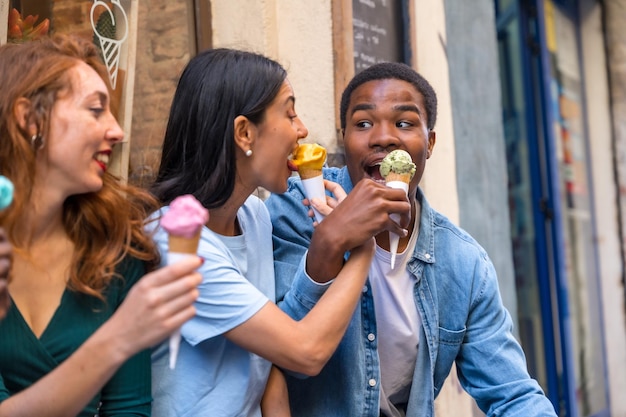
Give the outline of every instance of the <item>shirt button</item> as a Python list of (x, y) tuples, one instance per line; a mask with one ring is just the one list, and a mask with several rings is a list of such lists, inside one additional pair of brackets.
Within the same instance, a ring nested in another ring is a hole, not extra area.
[(367, 286), (365, 286), (362, 288), (362, 292), (364, 293), (367, 293), (368, 289)]
[(368, 385), (372, 387), (376, 386), (376, 381), (375, 379), (371, 379), (367, 382), (370, 384)]
[(426, 259), (430, 259), (431, 255), (427, 253), (424, 255)]
[(367, 337), (370, 342), (374, 341), (376, 337), (373, 333), (369, 333)]

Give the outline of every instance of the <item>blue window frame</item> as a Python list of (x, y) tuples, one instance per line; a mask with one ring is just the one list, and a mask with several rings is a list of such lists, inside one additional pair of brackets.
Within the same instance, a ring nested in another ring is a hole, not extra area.
[(509, 181), (509, 202), (521, 341), (528, 358), (529, 371), (541, 384), (560, 416), (609, 416), (599, 285), (598, 258), (593, 240), (593, 191), (591, 187), (585, 119), (584, 76), (581, 69), (579, 49), (578, 0), (545, 1), (495, 0), (496, 10), (502, 94), (502, 113), (505, 135)]

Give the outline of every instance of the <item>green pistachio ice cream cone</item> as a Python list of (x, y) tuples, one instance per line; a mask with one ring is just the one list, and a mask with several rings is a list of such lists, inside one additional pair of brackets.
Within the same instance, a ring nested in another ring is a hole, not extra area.
[(387, 155), (382, 161), (379, 169), (382, 176), (386, 182), (397, 181), (401, 181), (408, 184), (416, 172), (416, 166), (413, 162), (409, 153), (403, 150), (394, 150)]

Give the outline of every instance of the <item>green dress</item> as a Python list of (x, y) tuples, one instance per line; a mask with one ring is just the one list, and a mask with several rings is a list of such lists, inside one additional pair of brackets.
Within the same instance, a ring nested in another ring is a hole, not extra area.
[[(106, 303), (92, 297), (66, 289), (62, 296), (61, 302), (47, 327), (39, 339), (33, 333), (14, 304), (10, 308), (6, 317), (0, 324), (0, 402), (29, 386), (51, 371), (68, 357), (101, 325), (110, 317), (124, 299), (130, 288), (146, 273), (142, 262), (129, 258), (116, 270), (125, 279), (114, 279), (105, 294)], [(146, 350), (129, 359), (113, 376), (79, 416), (151, 416), (151, 373), (150, 352)]]

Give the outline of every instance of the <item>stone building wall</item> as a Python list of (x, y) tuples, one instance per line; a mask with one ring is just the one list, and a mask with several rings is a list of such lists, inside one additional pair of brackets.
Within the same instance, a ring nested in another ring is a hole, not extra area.
[(139, 4), (136, 64), (129, 175), (129, 182), (146, 187), (155, 175), (159, 160), (162, 141), (166, 126), (171, 102), (179, 76), (192, 55), (192, 48), (195, 43), (190, 35), (189, 24), (192, 11), (188, 1), (152, 0), (141, 0)]
[[(180, 72), (188, 61), (195, 44), (189, 29), (193, 9), (190, 5), (192, 1), (144, 0), (135, 2), (131, 0), (121, 2), (130, 21), (132, 21), (130, 1), (134, 3), (137, 21), (136, 36), (136, 44), (132, 44), (133, 36), (128, 37), (123, 53), (136, 51), (135, 66), (134, 91), (124, 91), (130, 83), (125, 83), (126, 72), (121, 67), (118, 76), (118, 85), (114, 92), (114, 101), (118, 101), (129, 94), (133, 94), (133, 107), (131, 112), (124, 108), (118, 118), (122, 124), (125, 117), (132, 117), (131, 127), (126, 139), (131, 143), (124, 145), (125, 151), (116, 148), (117, 152), (129, 152), (128, 180), (136, 185), (147, 186), (153, 179), (160, 155), (160, 150), (171, 101)], [(90, 0), (53, 0), (51, 8), (52, 31), (58, 33), (71, 33), (90, 39), (94, 38), (90, 16), (94, 2)], [(100, 5), (96, 12), (95, 19), (104, 9)], [(119, 168), (120, 175), (125, 175), (126, 168)], [(122, 157), (118, 161), (122, 163), (128, 159)]]
[(90, 11), (93, 3), (89, 1), (61, 0), (55, 0), (52, 5), (52, 11), (51, 30), (57, 33), (69, 33), (86, 37), (87, 38), (93, 38), (93, 33), (90, 21)]

